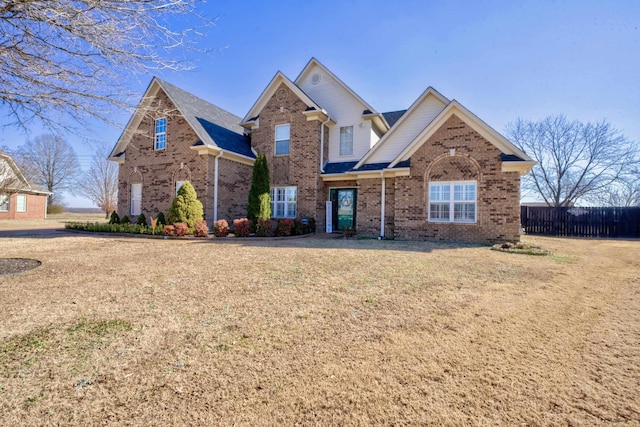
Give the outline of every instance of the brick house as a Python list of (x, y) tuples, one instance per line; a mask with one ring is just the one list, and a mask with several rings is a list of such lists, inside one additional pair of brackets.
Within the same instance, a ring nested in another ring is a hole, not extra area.
[(11, 157), (7, 154), (0, 152), (0, 220), (7, 219), (11, 220), (28, 219), (45, 219), (47, 211), (47, 198), (51, 193), (41, 189), (28, 181), (24, 176)]
[(204, 208), (205, 218), (210, 226), (215, 218), (235, 218), (246, 216), (247, 197), (255, 154), (251, 148), (249, 139), (239, 125), (241, 118), (157, 78), (153, 78), (137, 108), (109, 156), (109, 160), (119, 162), (118, 212), (120, 216), (128, 215), (132, 220), (142, 212), (148, 218), (162, 212), (166, 214), (181, 184), (187, 180), (193, 185)]
[[(211, 161), (219, 156), (219, 141), (207, 141), (185, 116), (182, 100), (190, 97), (193, 117), (204, 116), (205, 107), (213, 109), (211, 105), (157, 79), (151, 82), (165, 91), (148, 91), (145, 96), (149, 120), (134, 117), (112, 153), (112, 159), (120, 161), (120, 207), (128, 207), (131, 184), (147, 179), (158, 189), (143, 195), (153, 201), (161, 191), (173, 190), (181, 165), (187, 165), (191, 173), (178, 175), (193, 182), (204, 204), (208, 219), (244, 217), (253, 156), (258, 151), (266, 156), (270, 171), (273, 218), (315, 217), (319, 232), (355, 228), (360, 236), (411, 239), (452, 240), (483, 243), (518, 240), (520, 225), (520, 177), (535, 164), (526, 154), (456, 101), (448, 99), (429, 86), (407, 110), (379, 113), (316, 59), (312, 58), (294, 82), (278, 71), (243, 119), (217, 116), (207, 120), (236, 134), (235, 147), (242, 146), (242, 154), (232, 150), (234, 157), (226, 159), (227, 171), (213, 180)], [(159, 153), (153, 149), (153, 120), (160, 117), (157, 106), (176, 107), (181, 113), (166, 122), (166, 147), (162, 161), (156, 160)], [(235, 196), (211, 197), (211, 189), (231, 188)], [(136, 140), (135, 152), (127, 148), (127, 141)], [(244, 135), (235, 127), (238, 123), (244, 128)], [(185, 153), (191, 153), (193, 158), (185, 159)]]

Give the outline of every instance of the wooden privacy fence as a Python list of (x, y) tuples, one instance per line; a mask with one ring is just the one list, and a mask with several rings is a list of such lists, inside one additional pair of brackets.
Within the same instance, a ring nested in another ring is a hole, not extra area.
[(521, 206), (521, 225), (527, 234), (535, 234), (557, 236), (596, 237), (627, 237), (636, 238), (640, 237), (640, 207), (537, 207)]

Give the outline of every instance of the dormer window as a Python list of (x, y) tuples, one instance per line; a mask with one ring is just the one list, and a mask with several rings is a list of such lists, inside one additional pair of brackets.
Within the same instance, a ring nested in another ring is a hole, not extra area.
[(167, 125), (166, 118), (160, 118), (155, 120), (155, 137), (154, 150), (162, 150), (166, 148), (166, 129)]
[(339, 156), (353, 156), (353, 126), (340, 127), (340, 139)]
[(290, 124), (283, 124), (275, 126), (275, 155), (288, 155), (290, 152)]

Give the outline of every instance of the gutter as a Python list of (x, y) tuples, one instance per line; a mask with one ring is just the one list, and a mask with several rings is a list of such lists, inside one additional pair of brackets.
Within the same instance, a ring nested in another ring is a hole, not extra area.
[(324, 152), (324, 129), (326, 124), (331, 120), (327, 113), (327, 119), (323, 122), (321, 122), (321, 129), (320, 160), (320, 173), (324, 173), (324, 169), (323, 168), (324, 164), (324, 160), (323, 156)]
[(213, 224), (218, 220), (218, 193), (219, 171), (219, 157), (223, 156), (224, 151), (220, 149), (220, 151), (214, 158), (214, 166), (215, 170), (214, 183), (214, 203)]
[(380, 172), (381, 180), (381, 218), (380, 235), (380, 239), (384, 239), (385, 235), (385, 208), (386, 200), (385, 202), (386, 185), (386, 181), (384, 175), (384, 170)]

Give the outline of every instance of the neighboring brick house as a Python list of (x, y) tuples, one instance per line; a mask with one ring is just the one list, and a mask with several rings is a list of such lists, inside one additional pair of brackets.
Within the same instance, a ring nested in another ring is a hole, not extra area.
[(47, 210), (47, 197), (53, 193), (41, 189), (28, 181), (24, 176), (11, 157), (7, 154), (0, 152), (0, 220), (7, 219), (45, 219)]
[[(294, 82), (278, 71), (243, 119), (225, 113), (207, 116), (209, 112), (222, 110), (160, 80), (154, 78), (140, 106), (109, 158), (120, 162), (120, 209), (130, 209), (134, 185), (142, 189), (141, 205), (144, 212), (166, 211), (175, 192), (175, 182), (187, 179), (191, 181), (204, 205), (208, 220), (246, 216), (246, 202), (254, 154), (260, 152), (266, 156), (270, 172), (273, 218), (309, 217), (315, 219), (319, 231), (353, 228), (362, 236), (410, 239), (452, 240), (483, 243), (518, 240), (520, 227), (520, 177), (536, 163), (501, 135), (456, 101), (448, 99), (429, 86), (407, 110), (379, 113), (313, 57)], [(209, 134), (211, 126), (227, 130), (225, 137), (233, 134), (232, 144)], [(166, 142), (166, 148), (153, 150), (159, 138)], [(204, 117), (210, 127), (197, 128)], [(157, 118), (167, 117), (159, 131)]]
[(133, 220), (142, 212), (147, 217), (156, 217), (159, 212), (167, 213), (180, 185), (188, 180), (196, 190), (199, 200), (203, 203), (205, 218), (210, 226), (216, 218), (235, 218), (245, 216), (248, 191), (255, 155), (250, 146), (249, 138), (243, 134), (243, 128), (239, 126), (240, 118), (220, 108), (157, 78), (153, 78), (141, 101), (111, 153), (108, 159), (119, 162), (118, 215), (127, 215)]

